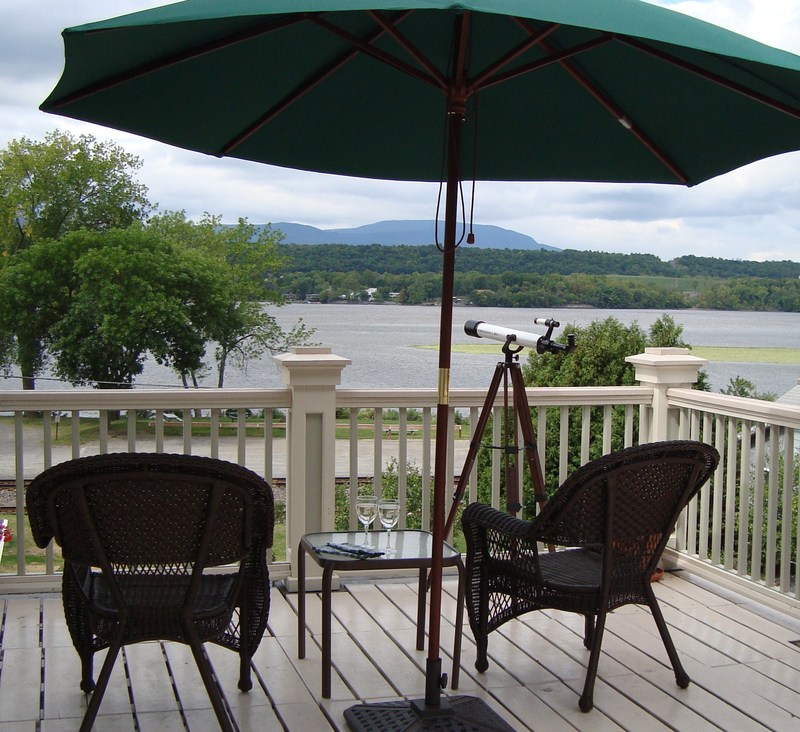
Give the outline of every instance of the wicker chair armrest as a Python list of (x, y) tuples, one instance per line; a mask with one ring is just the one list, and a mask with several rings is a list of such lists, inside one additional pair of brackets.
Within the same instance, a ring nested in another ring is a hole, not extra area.
[(465, 510), (462, 516), (462, 524), (465, 531), (470, 530), (484, 531), (488, 529), (521, 540), (530, 540), (531, 522), (522, 520), (481, 503), (472, 503)]

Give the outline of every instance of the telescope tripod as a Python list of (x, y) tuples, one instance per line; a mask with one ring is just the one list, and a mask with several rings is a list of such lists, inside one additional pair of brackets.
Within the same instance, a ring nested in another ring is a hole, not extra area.
[[(458, 505), (462, 501), (501, 383), (503, 387), (503, 417), (504, 443), (508, 442), (510, 432), (513, 436), (512, 443), (493, 448), (503, 450), (503, 465), (505, 478), (507, 511), (514, 516), (521, 510), (518, 463), (520, 453), (524, 452), (530, 472), (535, 499), (541, 510), (547, 499), (541, 463), (539, 458), (529, 405), (522, 376), (518, 353), (523, 350), (523, 346), (513, 347), (513, 338), (508, 338), (503, 346), (504, 361), (498, 362), (476, 426), (454, 496), (452, 505), (445, 524), (444, 535), (448, 536), (454, 520)], [(513, 413), (509, 408), (509, 381), (513, 392), (512, 402)], [(519, 431), (522, 435), (523, 445), (519, 445)]]
[[(506, 483), (506, 510), (514, 517), (522, 507), (519, 498), (519, 454), (524, 451), (530, 472), (534, 498), (542, 510), (547, 499), (541, 462), (531, 419), (531, 412), (519, 362), (519, 353), (525, 346), (514, 344), (518, 336), (507, 330), (502, 348), (506, 359), (497, 363), (469, 448), (444, 528), (444, 535), (449, 537), (459, 504), (463, 500), (470, 474), (475, 463), (500, 385), (503, 384), (503, 425), (505, 445), (495, 449), (503, 449), (503, 466)], [(569, 353), (575, 349), (575, 337), (572, 333), (567, 336), (567, 343), (559, 343), (553, 340), (553, 330), (561, 324), (548, 317), (544, 320), (536, 320), (537, 325), (547, 325), (547, 333), (536, 340), (536, 353)], [(470, 335), (482, 336), (479, 330), (483, 323), (471, 320), (464, 328)], [(513, 411), (509, 409), (508, 392), (510, 380), (513, 393)], [(519, 431), (522, 432), (523, 445), (519, 447)], [(508, 445), (509, 435), (513, 435), (512, 442)], [(494, 336), (502, 330), (495, 328)]]

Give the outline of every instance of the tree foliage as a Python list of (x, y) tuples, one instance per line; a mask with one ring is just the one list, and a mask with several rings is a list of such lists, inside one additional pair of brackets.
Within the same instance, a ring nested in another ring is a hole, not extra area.
[[(288, 350), (291, 346), (307, 344), (313, 332), (300, 319), (288, 330), (283, 330), (265, 308), (267, 304), (280, 305), (284, 300), (272, 285), (272, 275), (284, 262), (277, 248), (283, 236), (269, 227), (257, 227), (240, 218), (235, 226), (224, 226), (220, 217), (205, 214), (198, 223), (186, 219), (184, 212), (168, 212), (150, 219), (148, 230), (210, 263), (221, 277), (217, 307), (207, 313), (202, 332), (206, 346), (214, 345), (214, 356), (217, 368), (217, 385), (222, 388), (227, 365), (245, 368), (247, 362), (257, 358), (266, 352), (275, 353)], [(185, 381), (190, 377), (196, 382), (197, 375), (204, 367), (202, 352), (193, 364), (190, 358), (173, 365)]]
[(0, 255), (11, 255), (42, 239), (59, 239), (69, 232), (80, 229), (101, 230), (127, 227), (134, 221), (143, 219), (150, 209), (145, 186), (134, 180), (134, 174), (141, 166), (141, 161), (112, 142), (100, 142), (90, 135), (75, 136), (70, 133), (56, 130), (48, 133), (43, 141), (35, 141), (25, 137), (10, 142), (0, 153)]
[[(91, 384), (101, 388), (131, 385), (149, 356), (180, 373), (186, 383), (205, 371), (208, 350), (216, 348), (220, 387), (226, 363), (233, 360), (238, 366), (267, 349), (280, 349), (306, 342), (312, 332), (300, 323), (285, 333), (257, 300), (242, 299), (265, 293), (262, 266), (270, 260), (259, 252), (251, 255), (243, 241), (247, 232), (245, 222), (238, 233), (219, 237), (234, 244), (218, 250), (212, 246), (218, 235), (204, 225), (197, 227), (197, 238), (169, 235), (163, 219), (150, 226), (134, 225), (126, 229), (71, 232), (60, 240), (41, 240), (12, 256), (0, 274), (0, 365), (16, 363), (29, 374), (39, 373), (51, 357), (55, 374), (75, 384)], [(182, 214), (171, 218), (172, 231), (194, 232), (194, 224), (184, 221)]]

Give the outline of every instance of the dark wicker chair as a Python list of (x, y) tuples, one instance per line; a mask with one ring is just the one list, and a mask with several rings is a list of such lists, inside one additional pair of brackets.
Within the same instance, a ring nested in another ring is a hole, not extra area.
[[(628, 603), (644, 604), (650, 607), (680, 688), (688, 687), (689, 679), (680, 662), (652, 588), (651, 577), (681, 511), (713, 472), (720, 457), (715, 449), (697, 441), (676, 441), (647, 444), (621, 450), (584, 465), (564, 482), (533, 521), (524, 521), (475, 502), (464, 510), (462, 521), (467, 544), (467, 582), (466, 599), (471, 628), (477, 643), (477, 670), (488, 669), (488, 634), (507, 621), (533, 610), (551, 608), (585, 615), (584, 645), (591, 650), (583, 692), (578, 706), (585, 712), (593, 708), (593, 691), (607, 613)], [(545, 545), (556, 545), (556, 552), (537, 551)]]
[[(246, 692), (251, 688), (250, 661), (265, 631), (269, 608), (269, 578), (265, 552), (272, 545), (274, 514), (271, 486), (253, 472), (232, 463), (204, 457), (166, 454), (123, 453), (74, 459), (44, 471), (28, 487), (26, 499), (33, 539), (42, 548), (53, 539), (61, 546), (65, 560), (62, 591), (67, 625), (82, 662), (81, 689), (93, 694), (80, 729), (91, 729), (120, 648), (126, 644), (159, 639), (189, 644), (222, 730), (233, 729), (202, 645), (207, 640), (237, 651), (240, 657), (239, 689)], [(109, 649), (95, 688), (93, 677), (93, 654), (104, 648)], [(207, 568), (239, 563), (229, 571), (205, 572)]]

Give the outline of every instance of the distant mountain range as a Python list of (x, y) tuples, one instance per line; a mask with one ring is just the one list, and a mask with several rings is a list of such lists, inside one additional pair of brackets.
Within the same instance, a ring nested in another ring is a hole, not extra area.
[[(434, 222), (421, 220), (379, 221), (378, 222), (354, 228), (332, 229), (321, 229), (311, 226), (294, 223), (282, 222), (272, 223), (272, 229), (282, 231), (286, 238), (283, 243), (288, 244), (407, 245), (431, 245), (435, 243)], [(534, 250), (558, 250), (558, 248), (542, 244), (531, 237), (518, 232), (491, 225), (475, 224), (472, 229), (475, 235), (475, 246), (480, 248)], [(439, 222), (439, 241), (443, 239), (444, 222)], [(459, 225), (459, 237), (461, 229)]]

